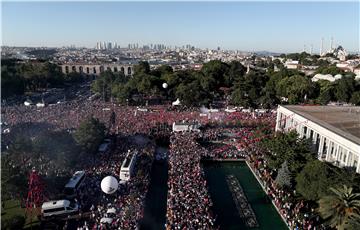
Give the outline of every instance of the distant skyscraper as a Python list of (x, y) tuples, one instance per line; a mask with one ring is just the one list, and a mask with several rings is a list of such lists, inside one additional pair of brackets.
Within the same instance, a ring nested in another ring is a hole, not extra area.
[(220, 47), (217, 47), (217, 50), (220, 51)]
[(106, 49), (107, 47), (106, 46), (106, 42), (103, 42), (103, 46), (102, 49)]
[(319, 55), (322, 56), (323, 52), (323, 46), (324, 38), (321, 38), (320, 52)]
[(111, 50), (112, 48), (112, 43), (110, 42), (108, 42), (107, 49)]
[(96, 49), (100, 50), (101, 48), (101, 43), (99, 42), (97, 42)]

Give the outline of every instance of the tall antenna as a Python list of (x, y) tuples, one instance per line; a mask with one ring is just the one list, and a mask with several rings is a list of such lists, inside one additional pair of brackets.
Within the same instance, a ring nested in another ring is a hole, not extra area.
[(313, 44), (311, 44), (310, 49), (310, 55), (312, 55), (313, 51)]

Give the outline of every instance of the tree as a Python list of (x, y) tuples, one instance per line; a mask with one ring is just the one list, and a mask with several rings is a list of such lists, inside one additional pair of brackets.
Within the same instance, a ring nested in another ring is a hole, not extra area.
[(10, 199), (16, 197), (20, 196), (21, 197), (25, 196), (25, 195), (27, 191), (27, 177), (23, 171), (23, 169), (20, 165), (16, 165), (11, 159), (10, 161), (9, 155), (5, 155), (7, 156), (2, 156), (1, 163), (1, 197), (2, 201)]
[(105, 136), (105, 132), (106, 128), (104, 124), (99, 121), (99, 120), (92, 117), (81, 122), (78, 128), (74, 134), (74, 137), (77, 143), (86, 151), (87, 151), (91, 153), (95, 153), (103, 140)]
[(279, 170), (275, 181), (277, 185), (281, 188), (290, 188), (292, 183), (291, 182), (291, 176), (290, 172), (288, 168), (287, 161), (284, 161), (284, 162)]
[(360, 105), (360, 91), (356, 91), (358, 92), (354, 92), (351, 97), (350, 102), (351, 103), (358, 106)]
[(300, 172), (306, 164), (308, 162), (315, 159), (315, 154), (311, 150), (311, 145), (308, 140), (304, 139), (298, 139), (298, 135), (296, 131), (292, 131), (288, 133), (278, 133), (275, 137), (262, 140), (261, 145), (268, 153), (265, 157), (268, 162), (269, 167), (273, 169), (278, 169), (284, 161), (287, 161), (288, 166), (291, 173), (296, 174)]
[(150, 66), (148, 62), (146, 61), (141, 61), (136, 65), (134, 67), (134, 75), (141, 74), (149, 74), (150, 72)]
[(16, 230), (23, 229), (25, 222), (25, 217), (20, 215), (17, 215), (13, 216), (9, 219), (2, 220), (1, 227), (2, 229), (11, 230)]
[(355, 193), (352, 188), (344, 185), (343, 187), (333, 188), (331, 186), (330, 190), (332, 194), (324, 197), (319, 200), (319, 210), (320, 215), (326, 222), (330, 226), (339, 230), (349, 229), (350, 226), (359, 226), (360, 222), (360, 193)]
[(335, 82), (335, 96), (338, 101), (347, 102), (349, 102), (350, 98), (351, 98), (352, 94), (355, 90), (355, 85), (356, 83), (353, 77), (349, 77), (345, 76), (340, 79), (336, 81)]
[(290, 104), (295, 104), (300, 103), (305, 101), (305, 96), (309, 97), (313, 95), (314, 91), (314, 86), (310, 79), (307, 78), (303, 76), (298, 75), (294, 75), (294, 76), (283, 78), (277, 85), (277, 94), (280, 96), (288, 98)]
[(314, 160), (307, 163), (301, 172), (297, 175), (296, 180), (297, 184), (295, 189), (306, 199), (315, 201), (322, 197), (328, 193), (328, 189), (333, 183), (332, 177), (333, 177), (332, 173), (329, 167), (326, 165), (327, 163), (318, 160)]

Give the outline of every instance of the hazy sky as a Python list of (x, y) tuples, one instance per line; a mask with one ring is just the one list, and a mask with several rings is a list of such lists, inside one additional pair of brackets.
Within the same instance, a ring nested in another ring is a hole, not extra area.
[(166, 45), (180, 45), (191, 44), (197, 47), (208, 48), (236, 49), (246, 51), (257, 51), (264, 50), (282, 52), (298, 52), (303, 50), (304, 44), (309, 48), (312, 43), (314, 52), (319, 52), (321, 38), (324, 37), (324, 48), (328, 50), (330, 43), (330, 37), (333, 36), (335, 44), (340, 44), (349, 51), (359, 51), (359, 1), (354, 2), (300, 2), (296, 3), (286, 2), (159, 2), (23, 2), (2, 2), (2, 39), (3, 45), (20, 46), (60, 46), (73, 44), (77, 46), (95, 47), (97, 41), (115, 41), (123, 47), (130, 43), (148, 44), (153, 43), (162, 43)]

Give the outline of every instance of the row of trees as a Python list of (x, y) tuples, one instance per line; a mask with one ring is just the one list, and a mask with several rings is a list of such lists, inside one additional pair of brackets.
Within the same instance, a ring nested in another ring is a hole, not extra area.
[(44, 89), (51, 87), (59, 87), (64, 86), (65, 83), (71, 83), (78, 82), (83, 80), (83, 75), (76, 73), (72, 73), (65, 75), (62, 73), (60, 68), (58, 65), (48, 62), (21, 62), (18, 60), (10, 59), (2, 60), (1, 65), (1, 83), (2, 97), (4, 98), (15, 95), (20, 95), (26, 92), (32, 92)]
[(310, 203), (318, 207), (319, 213), (326, 223), (332, 227), (336, 227), (339, 229), (358, 229), (360, 222), (360, 175), (352, 170), (336, 167), (328, 163), (317, 160), (310, 140), (306, 139), (298, 139), (298, 135), (294, 131), (289, 133), (278, 133), (275, 137), (263, 140), (260, 144), (263, 149), (267, 152), (266, 159), (270, 168), (277, 171), (276, 182), (278, 186), (286, 190), (291, 191), (295, 190), (301, 197)]
[[(344, 74), (344, 78), (331, 82), (322, 80), (318, 82), (312, 82), (311, 78), (296, 70), (289, 70), (283, 67), (277, 72), (270, 66), (267, 71), (259, 70), (246, 73), (246, 69), (240, 62), (234, 61), (230, 63), (226, 63), (216, 60), (204, 64), (200, 71), (189, 70), (185, 70), (173, 72), (171, 66), (162, 66), (159, 68), (151, 71), (148, 62), (140, 62), (135, 68), (135, 75), (131, 78), (127, 78), (121, 73), (113, 73), (109, 71), (102, 73), (92, 86), (93, 91), (102, 95), (104, 99), (115, 98), (121, 103), (131, 100), (136, 95), (142, 98), (147, 97), (167, 97), (173, 100), (179, 98), (183, 104), (191, 106), (209, 104), (216, 99), (227, 99), (231, 104), (247, 107), (257, 108), (258, 107), (269, 108), (281, 103), (299, 104), (300, 103), (309, 103), (326, 104), (331, 101), (349, 102), (358, 105), (360, 104), (360, 83), (355, 81), (353, 73), (346, 75), (335, 66), (319, 67), (318, 71), (322, 73), (331, 73), (335, 71)], [(168, 86), (165, 90), (162, 86), (166, 82)]]
[[(76, 165), (91, 154), (95, 154), (99, 146), (104, 139), (106, 130), (105, 125), (95, 118), (89, 118), (84, 120), (73, 134), (66, 131), (55, 131), (45, 130), (33, 136), (22, 134), (21, 133), (15, 134), (15, 138), (4, 152), (2, 156), (1, 165), (1, 177), (2, 201), (17, 197), (25, 197), (27, 190), (27, 182), (28, 174), (31, 169), (27, 165), (35, 165), (42, 175), (46, 172), (47, 176), (45, 179), (48, 184), (54, 184), (59, 188), (57, 192), (61, 192), (62, 186), (52, 182), (58, 177), (58, 172), (71, 172)], [(53, 186), (49, 186), (49, 190), (56, 190)]]

